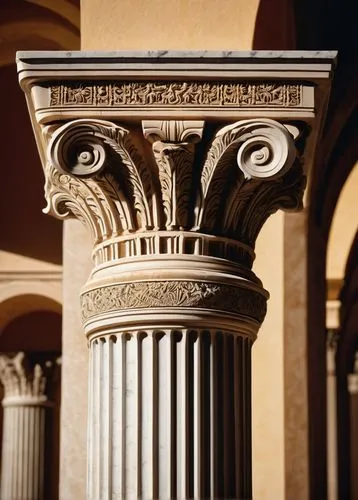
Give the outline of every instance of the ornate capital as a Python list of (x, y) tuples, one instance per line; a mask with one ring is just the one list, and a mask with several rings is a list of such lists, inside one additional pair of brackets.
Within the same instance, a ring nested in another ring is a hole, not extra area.
[(348, 392), (352, 395), (357, 395), (358, 393), (358, 355), (356, 352), (355, 359), (353, 373), (349, 373), (347, 377), (347, 382)]
[(10, 355), (0, 354), (0, 380), (4, 388), (4, 394), (3, 405), (32, 404), (46, 404), (47, 400), (46, 391), (46, 386), (47, 378), (53, 370), (56, 361), (50, 360), (34, 363), (32, 359), (23, 352), (20, 352), (14, 355)]
[[(208, 135), (200, 156), (194, 147), (202, 138), (204, 122), (188, 121), (143, 122), (144, 137), (140, 137), (136, 131), (108, 121), (79, 119), (57, 127), (52, 126), (44, 129), (48, 139), (45, 194), (48, 204), (45, 211), (60, 218), (78, 217), (91, 229), (96, 246), (125, 237), (130, 238), (151, 232), (183, 231), (193, 234), (212, 235), (232, 240), (253, 248), (258, 232), (269, 215), (279, 209), (298, 209), (301, 205), (305, 179), (294, 138), (283, 124), (269, 119), (243, 120), (221, 128), (212, 136)], [(152, 154), (145, 153), (144, 138), (152, 142)]]
[(358, 393), (358, 373), (348, 374), (348, 390), (351, 395), (357, 395)]
[[(193, 253), (228, 258), (232, 247), (234, 262), (239, 258), (246, 267), (250, 267), (256, 238), (267, 217), (278, 209), (295, 210), (301, 208), (307, 167), (302, 164), (307, 151), (312, 156), (328, 94), (328, 86), (334, 53), (324, 53), (307, 56), (287, 53), (254, 55), (244, 53), (216, 54), (125, 54), (96, 56), (77, 55), (73, 62), (60, 53), (53, 58), (19, 53), (20, 82), (27, 95), (45, 171), (46, 212), (60, 218), (77, 217), (89, 227), (93, 235), (95, 264), (100, 264), (118, 258), (171, 252), (178, 238), (182, 240), (180, 253)], [(215, 251), (210, 239), (217, 237)], [(56, 70), (56, 81), (52, 73), (52, 65)]]
[[(181, 324), (191, 325), (204, 316), (208, 325), (236, 331), (239, 319), (254, 336), (264, 316), (267, 294), (251, 270), (256, 239), (267, 218), (278, 209), (297, 210), (301, 208), (307, 172), (315, 147), (327, 101), (334, 54), (246, 53), (162, 53), (98, 55), (78, 54), (73, 58), (60, 54), (18, 54), (20, 82), (26, 94), (45, 174), (46, 212), (60, 218), (77, 217), (90, 229), (94, 243), (93, 251), (94, 269), (82, 295), (84, 321), (94, 332), (104, 316), (111, 324), (127, 324), (131, 329), (140, 314), (147, 321), (151, 310), (154, 324), (175, 323), (178, 313)], [(192, 314), (190, 309), (201, 310), (200, 314)]]

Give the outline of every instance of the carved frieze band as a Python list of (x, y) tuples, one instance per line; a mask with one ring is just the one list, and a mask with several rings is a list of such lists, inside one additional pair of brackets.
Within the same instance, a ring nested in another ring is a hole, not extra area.
[(98, 106), (220, 106), (257, 106), (296, 107), (300, 106), (302, 101), (302, 88), (301, 84), (265, 82), (260, 83), (206, 82), (195, 81), (187, 82), (150, 82), (123, 82), (95, 84), (81, 84), (77, 83), (54, 85), (50, 87), (50, 106), (57, 106), (79, 105)]
[(95, 316), (113, 311), (133, 309), (154, 308), (173, 308), (171, 307), (213, 309), (250, 316), (261, 323), (266, 315), (266, 297), (258, 292), (229, 285), (202, 281), (147, 281), (112, 285), (94, 289), (82, 294), (81, 299), (81, 306), (83, 321)]

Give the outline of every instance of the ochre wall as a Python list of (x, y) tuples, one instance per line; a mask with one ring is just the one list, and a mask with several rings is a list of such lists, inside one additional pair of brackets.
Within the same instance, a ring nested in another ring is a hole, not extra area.
[(358, 162), (352, 171), (345, 184), (339, 198), (335, 211), (330, 233), (327, 252), (327, 279), (343, 279), (345, 272), (345, 267), (347, 259), (357, 228), (358, 198)]
[(262, 281), (264, 286), (270, 293), (267, 315), (259, 332), (258, 338), (253, 348), (252, 400), (253, 414), (253, 487), (254, 499), (261, 500), (284, 500), (284, 475), (284, 406), (283, 323), (284, 293), (283, 261), (284, 251), (284, 216), (283, 212), (278, 212), (267, 221), (258, 238), (256, 246), (256, 259), (254, 265), (254, 271)]
[(85, 498), (86, 484), (86, 460), (87, 452), (86, 443), (87, 433), (88, 367), (88, 350), (86, 338), (82, 327), (79, 294), (82, 287), (87, 280), (92, 267), (90, 259), (91, 245), (89, 234), (82, 224), (76, 220), (69, 220), (64, 222), (63, 251), (63, 322), (62, 345), (63, 358), (62, 365), (61, 425), (60, 448), (60, 500), (81, 500)]
[(259, 0), (223, 0), (219, 1), (197, 0), (154, 0), (147, 2), (140, 0), (106, 0), (105, 7), (102, 0), (86, 0), (81, 7), (81, 45), (84, 50), (145, 50), (160, 49), (221, 50), (226, 49), (247, 50), (252, 47), (254, 28)]

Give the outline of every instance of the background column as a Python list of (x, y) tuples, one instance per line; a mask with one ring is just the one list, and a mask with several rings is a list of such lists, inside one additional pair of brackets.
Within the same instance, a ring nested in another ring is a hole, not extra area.
[(38, 364), (31, 366), (24, 353), (20, 352), (14, 356), (0, 355), (0, 380), (4, 386), (3, 415), (2, 467), (1, 474), (1, 500), (44, 500), (44, 467), (46, 410), (50, 404), (45, 394), (46, 384), (46, 379), (43, 368)]
[(355, 372), (348, 375), (348, 388), (350, 399), (350, 455), (351, 478), (351, 500), (358, 498), (358, 480), (356, 471), (358, 467), (358, 356), (356, 353)]

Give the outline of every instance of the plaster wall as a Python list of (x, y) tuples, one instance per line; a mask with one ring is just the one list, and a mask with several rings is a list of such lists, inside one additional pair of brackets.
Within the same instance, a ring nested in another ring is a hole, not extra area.
[(329, 238), (327, 253), (327, 279), (344, 279), (346, 261), (357, 230), (357, 222), (358, 202), (357, 194), (358, 188), (358, 162), (353, 169), (344, 186), (341, 193), (335, 210)]
[(253, 451), (253, 493), (254, 499), (267, 500), (283, 500), (285, 488), (284, 481), (285, 476), (284, 465), (284, 403), (283, 326), (284, 288), (283, 265), (284, 243), (284, 216), (283, 212), (278, 212), (267, 221), (258, 238), (256, 245), (256, 259), (254, 265), (254, 271), (259, 276), (270, 295), (267, 314), (253, 348), (252, 399)]
[(57, 273), (61, 272), (62, 266), (58, 264), (47, 262), (43, 260), (37, 259), (16, 253), (10, 252), (4, 250), (0, 250), (0, 272), (23, 272), (27, 273), (32, 272), (46, 272), (50, 273), (54, 272)]
[(81, 288), (88, 278), (92, 265), (90, 261), (91, 242), (86, 229), (76, 220), (69, 220), (64, 222), (63, 259), (63, 317), (62, 350), (63, 355), (62, 366), (61, 425), (60, 448), (60, 500), (84, 499), (86, 495), (85, 491), (86, 479), (86, 454), (87, 410), (88, 388), (87, 384), (88, 376), (88, 351), (86, 339), (82, 328), (79, 295)]
[(164, 49), (193, 50), (204, 49), (208, 50), (225, 49), (247, 50), (251, 48), (253, 39), (255, 22), (259, 4), (259, 0), (225, 0), (218, 2), (203, 0), (154, 0), (150, 2), (144, 2), (140, 0), (106, 0), (106, 8), (103, 8), (103, 0), (88, 0), (81, 5), (81, 45), (83, 50), (115, 50)]

